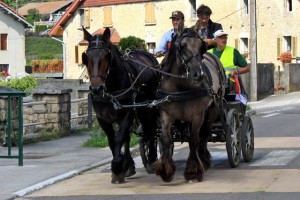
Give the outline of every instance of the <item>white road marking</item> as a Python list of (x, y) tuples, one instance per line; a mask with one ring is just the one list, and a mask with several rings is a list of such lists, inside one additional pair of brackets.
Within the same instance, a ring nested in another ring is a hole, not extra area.
[(295, 158), (300, 155), (300, 150), (276, 150), (272, 151), (266, 155), (261, 159), (254, 162), (255, 163), (250, 164), (250, 166), (281, 166), (286, 165), (290, 162)]
[(61, 180), (63, 180), (67, 178), (69, 178), (73, 176), (78, 174), (78, 171), (74, 170), (67, 173), (54, 177), (39, 183), (34, 185), (18, 191), (14, 193), (12, 194), (14, 194), (21, 197), (33, 191), (43, 188), (48, 185), (51, 185)]
[(271, 117), (279, 114), (280, 113), (274, 113), (267, 115), (261, 117), (268, 118), (266, 117)]

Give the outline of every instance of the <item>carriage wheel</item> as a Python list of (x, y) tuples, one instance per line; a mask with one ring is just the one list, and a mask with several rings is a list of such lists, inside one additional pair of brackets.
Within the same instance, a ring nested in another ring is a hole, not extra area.
[(240, 161), (241, 153), (241, 138), (240, 123), (238, 114), (236, 110), (235, 109), (231, 109), (228, 113), (227, 115), (227, 119), (226, 124), (227, 125), (226, 130), (226, 147), (228, 158), (229, 163), (232, 168), (234, 168), (238, 166)]
[(242, 152), (243, 158), (245, 162), (249, 162), (252, 160), (254, 152), (254, 130), (252, 121), (250, 117), (246, 115), (243, 120), (242, 127), (242, 134), (241, 132), (242, 138)]

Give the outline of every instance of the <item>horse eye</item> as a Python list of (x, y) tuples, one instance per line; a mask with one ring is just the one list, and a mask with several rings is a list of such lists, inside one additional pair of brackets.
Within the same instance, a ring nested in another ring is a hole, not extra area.
[(180, 46), (181, 49), (185, 49), (187, 46), (187, 44), (185, 43), (181, 43)]

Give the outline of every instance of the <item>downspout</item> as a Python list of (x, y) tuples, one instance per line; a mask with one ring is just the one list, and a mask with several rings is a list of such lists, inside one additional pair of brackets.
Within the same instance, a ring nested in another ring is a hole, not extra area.
[(65, 43), (61, 40), (57, 38), (53, 37), (50, 37), (53, 39), (59, 42), (61, 42), (61, 43), (63, 47), (63, 79), (65, 79), (65, 76), (66, 72), (65, 74), (66, 70), (66, 47)]

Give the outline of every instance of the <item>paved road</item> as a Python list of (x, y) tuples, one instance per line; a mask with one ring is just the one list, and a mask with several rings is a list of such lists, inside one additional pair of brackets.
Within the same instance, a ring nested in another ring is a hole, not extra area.
[[(179, 193), (179, 188), (182, 188), (184, 193), (194, 193), (196, 189), (206, 193), (213, 192), (207, 196), (212, 198), (217, 197), (213, 193), (221, 193), (220, 197), (227, 197), (221, 190), (236, 194), (233, 198), (238, 198), (241, 192), (248, 190), (257, 192), (262, 191), (276, 192), (282, 181), (291, 186), (286, 188), (289, 196), (295, 194), (299, 195), (299, 174), (299, 168), (290, 167), (286, 168), (278, 166), (268, 167), (258, 166), (242, 163), (240, 167), (236, 169), (229, 168), (227, 161), (227, 156), (224, 149), (224, 145), (218, 144), (211, 144), (213, 157), (214, 167), (207, 172), (202, 183), (185, 184), (182, 174), (186, 156), (181, 154), (186, 151), (177, 150), (178, 161), (176, 161), (178, 168), (175, 180), (169, 185), (161, 181), (159, 177), (146, 174), (139, 160), (141, 158), (136, 158), (138, 173), (133, 177), (127, 180), (128, 183), (121, 185), (110, 185), (110, 173), (108, 167), (101, 165), (110, 161), (110, 153), (108, 149), (89, 149), (81, 146), (84, 140), (88, 138), (88, 134), (82, 135), (74, 135), (54, 141), (25, 145), (24, 150), (25, 159), (23, 167), (17, 167), (17, 160), (0, 159), (0, 199), (11, 199), (17, 195), (21, 196), (25, 195), (24, 199), (43, 199), (47, 196), (52, 199), (70, 198), (65, 195), (84, 195), (84, 199), (98, 194), (105, 199), (110, 199), (119, 194), (133, 194), (132, 199), (135, 199), (134, 194), (147, 194), (146, 190), (154, 191), (158, 191), (163, 194), (167, 192), (166, 186), (170, 186), (173, 190), (169, 193)], [(255, 157), (252, 163), (256, 163), (271, 156), (277, 155), (277, 150), (284, 150), (294, 158), (292, 162), (299, 163), (298, 151), (300, 142), (298, 137), (291, 138), (290, 135), (277, 135), (277, 140), (273, 140), (265, 136), (256, 139), (256, 144)], [(272, 111), (274, 107), (278, 108), (300, 104), (300, 92), (285, 95), (273, 96), (258, 102), (255, 102), (250, 106), (259, 113), (266, 108)], [(34, 191), (41, 188), (72, 176), (75, 177), (57, 183), (42, 190), (34, 192), (30, 195), (26, 195), (30, 191)], [(225, 180), (234, 180), (234, 186), (228, 188)], [(264, 184), (257, 185), (256, 179), (264, 180)], [(242, 180), (238, 180), (237, 176), (245, 176)], [(266, 169), (270, 170), (265, 178)], [(181, 145), (176, 147), (181, 149), (185, 145)], [(77, 196), (77, 199), (83, 199), (83, 196)], [(3, 148), (0, 148), (0, 153), (3, 153)], [(135, 197), (139, 199), (145, 195)], [(248, 185), (249, 179), (252, 184)], [(189, 197), (193, 200), (193, 195)], [(292, 150), (296, 150), (295, 154)], [(222, 177), (221, 181), (218, 177)]]
[(177, 171), (174, 180), (170, 183), (164, 183), (160, 178), (155, 175), (150, 175), (146, 173), (141, 164), (140, 156), (135, 159), (137, 164), (138, 172), (135, 176), (127, 179), (126, 184), (116, 185), (109, 184), (111, 179), (110, 174), (109, 165), (100, 167), (75, 177), (56, 184), (27, 196), (27, 198), (62, 196), (86, 196), (93, 195), (97, 196), (118, 195), (176, 194), (211, 193), (238, 193), (261, 192), (271, 193), (275, 192), (286, 193), (300, 193), (300, 166), (292, 167), (288, 166), (289, 162), (300, 163), (300, 150), (299, 145), (300, 141), (300, 137), (294, 138), (285, 137), (279, 138), (281, 142), (278, 142), (278, 138), (269, 138), (263, 137), (261, 138), (256, 138), (256, 152), (253, 162), (249, 163), (240, 163), (239, 167), (234, 169), (230, 168), (227, 162), (227, 156), (224, 144), (210, 144), (213, 158), (213, 166), (204, 176), (203, 182), (190, 184), (185, 181), (182, 174), (185, 166), (187, 151), (186, 144), (177, 145), (175, 152), (175, 156)]

